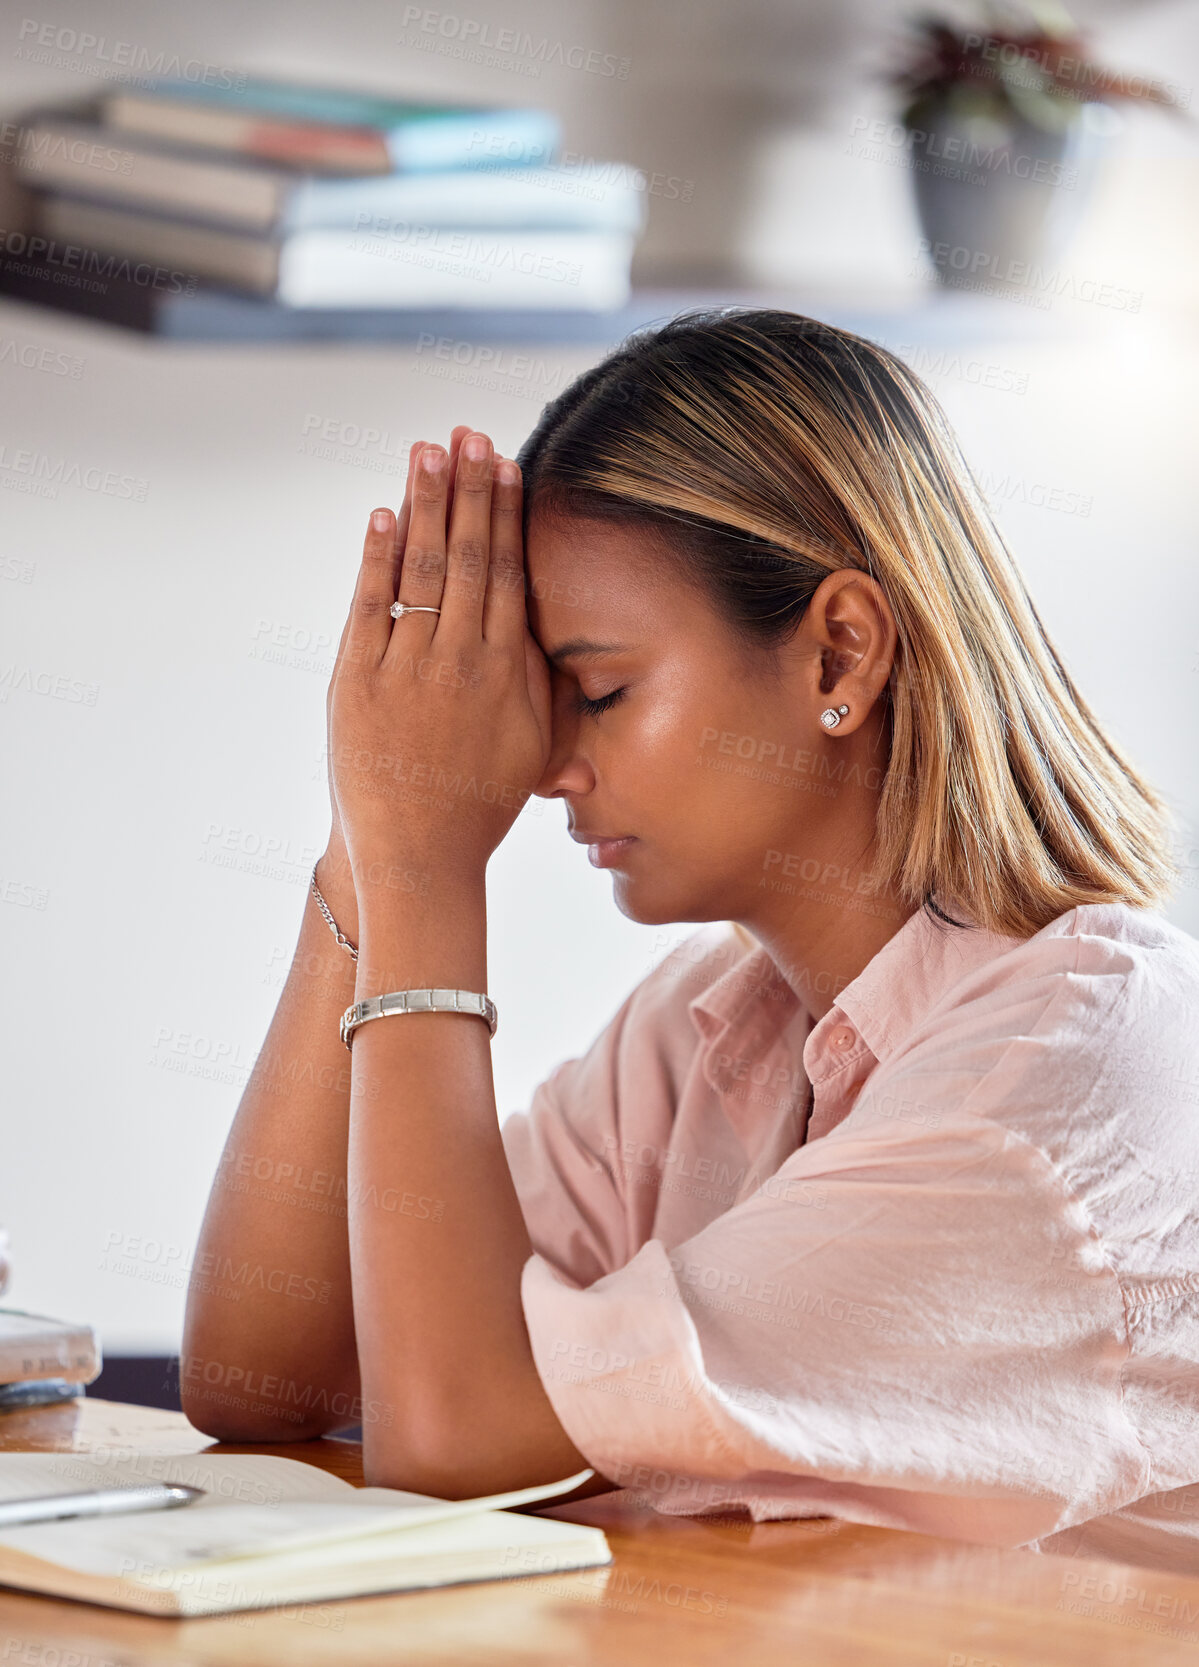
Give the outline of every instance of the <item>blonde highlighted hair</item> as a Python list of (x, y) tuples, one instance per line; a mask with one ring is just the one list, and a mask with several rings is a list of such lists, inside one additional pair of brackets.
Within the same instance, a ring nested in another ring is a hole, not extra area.
[(526, 523), (536, 509), (652, 527), (665, 536), (686, 580), (700, 584), (750, 650), (772, 654), (788, 639), (825, 575), (850, 566), (873, 575), (889, 602), (899, 635), (884, 697), (890, 705), (891, 747), (878, 808), (875, 870), (903, 901), (952, 921), (941, 906), (956, 907), (985, 929), (1025, 938), (1077, 904), (1113, 902), (1154, 907), (1166, 898), (1178, 872), (1166, 854), (1174, 826), (1166, 804), (1101, 726), (1065, 670), (939, 405), (918, 377), (896, 356), (868, 340), (801, 315), (766, 308), (684, 312), (659, 329), (638, 332), (549, 404), (517, 457), (524, 471)]

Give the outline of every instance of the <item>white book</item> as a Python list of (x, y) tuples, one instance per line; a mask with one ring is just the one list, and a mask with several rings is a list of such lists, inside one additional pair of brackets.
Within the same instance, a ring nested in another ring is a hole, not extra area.
[(99, 1341), (92, 1327), (13, 1309), (0, 1308), (0, 1385), (54, 1377), (77, 1383), (89, 1383), (99, 1375), (102, 1363)]
[(311, 1465), (273, 1455), (123, 1454), (115, 1449), (100, 1456), (54, 1453), (0, 1453), (0, 1501), (157, 1481), (203, 1488), (206, 1497), (181, 1507), (0, 1528), (0, 1584), (116, 1607), (169, 1616), (199, 1615), (593, 1567), (613, 1561), (603, 1530), (503, 1509), (568, 1494), (595, 1474), (590, 1468), (564, 1480), (470, 1500), (447, 1501), (387, 1488), (358, 1488)]
[(290, 307), (448, 308), (607, 311), (625, 305), (629, 297), (634, 234), (602, 231), (505, 230), (501, 228), (423, 228), (394, 235), (340, 228), (312, 228), (276, 238), (214, 228), (51, 194), (40, 203), (39, 230), (63, 249), (71, 245), (174, 272), (180, 282), (192, 277), (267, 296)]

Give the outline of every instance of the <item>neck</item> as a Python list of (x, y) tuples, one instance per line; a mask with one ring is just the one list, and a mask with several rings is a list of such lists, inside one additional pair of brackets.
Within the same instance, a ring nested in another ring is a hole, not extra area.
[(851, 983), (915, 912), (890, 892), (876, 890), (861, 881), (867, 870), (837, 869), (825, 885), (795, 883), (793, 896), (781, 891), (765, 896), (761, 911), (740, 921), (767, 950), (816, 1022), (831, 1008), (840, 992)]

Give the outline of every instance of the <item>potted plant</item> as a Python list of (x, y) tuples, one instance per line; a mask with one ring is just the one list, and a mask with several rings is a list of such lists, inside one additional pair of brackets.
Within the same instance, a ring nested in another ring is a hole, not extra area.
[(952, 287), (1021, 288), (1031, 281), (1039, 264), (1059, 254), (1073, 231), (1093, 181), (1102, 139), (1120, 127), (1112, 106), (1119, 101), (1147, 103), (1179, 112), (1184, 102), (1165, 84), (1107, 69), (1093, 60), (1083, 36), (1063, 8), (1049, 1), (1013, 7), (988, 6), (979, 27), (971, 29), (930, 14), (912, 20), (906, 63), (887, 77), (905, 98), (899, 119), (906, 130), (917, 207), (926, 251), (939, 281)]

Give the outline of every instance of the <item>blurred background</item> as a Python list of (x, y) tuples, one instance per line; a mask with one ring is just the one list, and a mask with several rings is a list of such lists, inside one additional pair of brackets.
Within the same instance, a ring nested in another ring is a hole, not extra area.
[[(862, 0), (464, 0), (462, 11), (351, 1), (59, 2), (0, 22), (0, 734), (7, 805), (0, 835), (4, 1016), (0, 1221), (10, 1234), (7, 1305), (94, 1326), (109, 1364), (91, 1390), (137, 1398), (149, 1388), (115, 1376), (124, 1357), (161, 1362), (178, 1350), (189, 1262), (222, 1143), (281, 989), (327, 824), (324, 695), (359, 560), (365, 513), (378, 501), (399, 505), (412, 442), (466, 422), (513, 456), (544, 404), (639, 323), (712, 301), (805, 311), (883, 341), (924, 376), (948, 412), (1065, 661), (1108, 727), (1169, 798), (1184, 880), (1166, 913), (1199, 933), (1199, 582), (1194, 547), (1199, 11), (1192, 3), (1079, 3), (1034, 19), (1058, 44), (1017, 52), (1002, 45), (1024, 14), (948, 5), (936, 15), (974, 39), (955, 79), (905, 8)], [(144, 133), (163, 76), (243, 95), (259, 80), (527, 116), (523, 178), (508, 183), (557, 206), (531, 218), (513, 196), (503, 235), (549, 239), (541, 255), (580, 275), (502, 297), (485, 271), (471, 290), (444, 270), (383, 257), (395, 245), (398, 202), (422, 202), (424, 219), (478, 179), (437, 181), (423, 200), (376, 197), (389, 162), (356, 201), (391, 213), (391, 245), (352, 247), (345, 221), (281, 257), (270, 209), (256, 233), (221, 220), (249, 175), (245, 153), (212, 148), (212, 132)], [(532, 800), (489, 868), (489, 987), (504, 1018), (492, 1050), (502, 1118), (561, 1060), (585, 1050), (635, 983), (692, 927), (647, 929), (615, 909), (607, 877), (567, 837), (561, 804)], [(59, 282), (35, 240), (49, 228), (66, 245), (169, 253), (147, 269), (187, 277)], [(204, 149), (225, 167), (201, 212), (183, 202)], [(143, 195), (155, 145), (175, 160)]]

